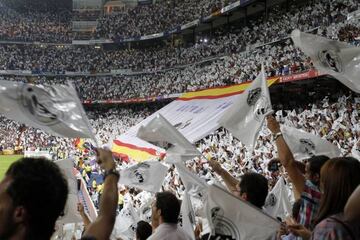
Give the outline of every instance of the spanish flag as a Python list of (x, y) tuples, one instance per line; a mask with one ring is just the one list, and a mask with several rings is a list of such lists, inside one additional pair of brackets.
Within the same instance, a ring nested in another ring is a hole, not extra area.
[(118, 140), (114, 140), (113, 143), (112, 148), (112, 152), (120, 157), (125, 161), (133, 160), (137, 162), (141, 162), (152, 159), (160, 158), (160, 159), (164, 158), (165, 154), (161, 153), (156, 150), (152, 148), (142, 147), (138, 146)]
[(80, 150), (84, 150), (84, 146), (85, 140), (82, 138), (76, 138), (74, 142), (75, 147)]
[[(229, 86), (218, 87), (201, 90), (198, 91), (185, 93), (175, 100), (185, 101), (188, 101), (196, 99), (216, 99), (237, 95), (243, 93), (250, 85), (253, 82), (247, 82), (243, 83)], [(267, 79), (267, 83), (269, 87), (270, 86), (275, 83), (279, 80), (279, 77), (274, 77)]]

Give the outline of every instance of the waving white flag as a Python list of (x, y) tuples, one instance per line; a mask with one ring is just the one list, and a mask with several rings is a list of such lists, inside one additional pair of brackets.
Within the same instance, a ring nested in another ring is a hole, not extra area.
[(213, 239), (228, 239), (245, 240), (272, 239), (270, 238), (275, 235), (280, 223), (276, 220), (250, 204), (236, 197), (230, 193), (215, 185), (210, 185), (208, 196), (206, 203), (206, 217), (212, 230)]
[(134, 239), (134, 235), (135, 237), (137, 223), (140, 219), (137, 213), (133, 207), (133, 203), (131, 201), (121, 210), (116, 218), (116, 221), (114, 227), (114, 234), (117, 238), (128, 239)]
[(94, 138), (87, 117), (79, 100), (75, 89), (71, 86), (60, 85), (48, 86), (36, 85), (19, 82), (8, 81), (0, 80), (0, 113), (8, 118), (33, 127), (42, 129), (50, 134), (58, 136), (74, 138), (78, 137), (83, 138)]
[(317, 68), (323, 73), (332, 75), (352, 90), (360, 94), (360, 71), (359, 67), (360, 63), (360, 48), (346, 43), (328, 39), (315, 35), (301, 32), (298, 30), (294, 30), (291, 35), (295, 45), (301, 49), (305, 54), (311, 58), (316, 68)]
[(263, 125), (265, 117), (273, 111), (272, 109), (269, 92), (266, 80), (265, 72), (262, 65), (262, 71), (246, 90), (243, 94), (239, 95), (237, 99), (231, 107), (223, 113), (223, 115), (219, 121), (220, 125), (227, 129), (244, 144), (253, 148), (262, 124)]
[(294, 128), (283, 125), (282, 124), (281, 128), (284, 138), (294, 156), (295, 160), (301, 160), (309, 158), (315, 155), (325, 155), (331, 158), (338, 157), (340, 156), (341, 152), (339, 148), (331, 143), (317, 136), (299, 129)]
[(161, 187), (166, 175), (168, 171), (167, 167), (161, 163), (157, 161), (147, 161), (140, 163), (123, 170), (121, 170), (119, 183), (125, 185), (138, 188), (147, 191), (155, 193), (159, 191)]
[(183, 196), (181, 208), (181, 226), (184, 230), (186, 232), (190, 235), (193, 240), (195, 240), (194, 230), (195, 220), (195, 215), (193, 210), (191, 201), (190, 197), (186, 191)]
[(182, 163), (174, 163), (175, 166), (183, 183), (185, 187), (186, 192), (188, 192), (191, 196), (203, 199), (204, 198), (206, 197), (207, 192), (208, 188), (208, 184), (203, 180), (201, 179), (196, 175), (188, 170), (186, 166)]
[(280, 177), (274, 187), (268, 195), (266, 199), (264, 209), (265, 207), (266, 212), (274, 218), (279, 217), (283, 220), (289, 215), (291, 214), (292, 206), (290, 202), (289, 195), (288, 187), (283, 177)]
[(78, 186), (77, 179), (74, 174), (73, 171), (73, 164), (72, 160), (68, 159), (64, 159), (55, 162), (60, 168), (66, 178), (68, 183), (69, 191), (65, 208), (64, 212), (64, 216), (60, 217), (59, 221), (64, 224), (69, 223), (73, 223), (82, 222), (82, 219), (80, 215), (77, 210), (78, 196), (78, 189), (77, 191)]
[(140, 127), (137, 133), (137, 137), (141, 139), (149, 142), (159, 147), (167, 149), (166, 153), (169, 158), (173, 155), (177, 156), (182, 155), (187, 157), (190, 159), (201, 155), (199, 151), (173, 126), (160, 114), (159, 114), (150, 121), (150, 122), (145, 125)]

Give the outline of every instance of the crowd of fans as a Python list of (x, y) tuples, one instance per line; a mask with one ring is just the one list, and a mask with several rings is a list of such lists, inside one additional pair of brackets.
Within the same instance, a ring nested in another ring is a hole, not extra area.
[[(265, 125), (260, 133), (257, 143), (253, 152), (235, 138), (225, 129), (220, 129), (195, 144), (204, 157), (196, 158), (186, 163), (188, 168), (209, 184), (219, 182), (224, 183), (222, 178), (212, 170), (214, 165), (207, 161), (215, 159), (228, 172), (237, 179), (249, 172), (255, 172), (264, 176), (268, 181), (270, 190), (281, 176), (288, 180), (289, 176), (281, 171), (270, 169), (270, 165), (278, 155), (275, 145), (272, 141), (272, 134)], [(311, 104), (304, 104), (300, 103), (296, 109), (284, 110), (282, 105), (277, 106), (283, 110), (276, 111), (276, 118), (279, 122), (288, 126), (297, 128), (321, 137), (336, 145), (341, 151), (341, 156), (359, 156), (360, 130), (359, 120), (360, 100), (359, 96), (352, 94), (344, 95), (340, 92), (321, 99), (321, 97)], [(117, 114), (124, 116), (124, 111), (112, 111), (112, 115), (106, 117), (96, 114), (101, 120), (96, 123), (97, 128), (101, 129), (97, 135), (105, 142), (112, 138), (113, 134), (118, 134), (133, 124), (141, 120), (147, 114), (134, 115), (131, 111), (127, 110), (133, 118), (126, 118), (123, 122)], [(130, 203), (139, 213), (151, 199), (151, 194), (137, 189), (121, 186), (120, 191), (119, 211)], [(96, 182), (90, 174), (98, 174), (97, 168), (92, 165), (96, 162), (91, 160), (95, 156), (90, 156), (86, 153), (79, 158), (87, 160), (76, 160), (80, 171), (87, 174), (89, 188), (95, 202), (98, 203), (103, 187), (103, 181)], [(163, 190), (174, 192), (178, 198), (182, 197), (185, 187), (176, 168), (171, 166), (163, 184)], [(197, 222), (201, 222), (206, 224), (206, 220), (201, 218), (200, 212), (204, 207), (200, 199), (192, 198), (194, 209), (197, 214)], [(123, 162), (118, 162), (118, 168), (122, 169), (130, 166), (134, 163)], [(112, 237), (123, 237), (122, 233), (117, 232), (116, 225)], [(125, 126), (122, 130), (111, 126)], [(144, 220), (150, 221), (144, 216)], [(205, 234), (207, 230), (202, 233)]]
[[(359, 22), (346, 22), (346, 14), (359, 8), (358, 2), (351, 0), (329, 2), (318, 0), (311, 5), (295, 9), (285, 13), (275, 8), (270, 13), (269, 22), (251, 21), (249, 26), (235, 33), (220, 33), (207, 44), (203, 43), (187, 48), (174, 49), (170, 47), (158, 47), (145, 50), (130, 50), (106, 51), (89, 47), (0, 45), (0, 70), (28, 70), (38, 72), (88, 71), (105, 72), (118, 68), (139, 69), (152, 71), (130, 75), (95, 77), (65, 77), (25, 79), (24, 77), (2, 76), (0, 79), (48, 84), (63, 83), (69, 80), (73, 81), (82, 100), (95, 100), (122, 99), (158, 96), (238, 83), (254, 79), (258, 74), (261, 62), (264, 62), (268, 76), (287, 75), (312, 69), (311, 60), (295, 47), (289, 39), (270, 44), (265, 43), (278, 40), (288, 36), (291, 29), (309, 30), (316, 27), (319, 35), (348, 42), (355, 44), (359, 44)], [(277, 128), (275, 121), (270, 119), (270, 124), (261, 130), (254, 150), (247, 148), (225, 129), (221, 128), (198, 142), (196, 146), (203, 156), (186, 162), (186, 166), (199, 177), (208, 183), (222, 183), (228, 187), (228, 182), (220, 172), (228, 172), (234, 179), (239, 179), (251, 172), (265, 177), (270, 190), (281, 176), (290, 181), (290, 190), (299, 191), (299, 181), (294, 181), (293, 174), (288, 172), (288, 165), (284, 164), (278, 142), (273, 141)], [(318, 96), (317, 100), (309, 104), (298, 103), (296, 108), (286, 108), (284, 104), (274, 107), (277, 121), (285, 125), (301, 129), (327, 140), (339, 148), (342, 156), (360, 157), (360, 98), (357, 94), (338, 91), (326, 97)], [(103, 17), (99, 26), (98, 34), (117, 38), (136, 36), (163, 30), (207, 14), (231, 2), (228, 1), (207, 1), (203, 5), (189, 1), (168, 4), (140, 6), (127, 12)], [(0, 116), (0, 151), (11, 149), (23, 151), (28, 150), (50, 149), (54, 159), (74, 158), (75, 165), (87, 182), (91, 198), (99, 209), (99, 200), (104, 191), (104, 182), (93, 177), (100, 173), (94, 152), (79, 150), (74, 145), (73, 139), (67, 139), (51, 136), (40, 130), (28, 127)], [(41, 16), (50, 22), (38, 22), (38, 14), (28, 15), (26, 20), (0, 3), (0, 18), (5, 18), (0, 24), (0, 38), (27, 41), (67, 41), (70, 35), (62, 34), (67, 31), (66, 23), (47, 15)], [(87, 114), (97, 139), (102, 145), (107, 144), (160, 108), (160, 103), (150, 107), (134, 106), (105, 109), (88, 109)], [(124, 211), (130, 204), (138, 213), (147, 207), (152, 197), (150, 193), (121, 185), (119, 192), (118, 211)], [(171, 192), (181, 199), (186, 188), (178, 173), (178, 169), (171, 165), (163, 184), (163, 190)], [(196, 232), (199, 238), (210, 232), (207, 223), (200, 213), (204, 207), (202, 199), (192, 197), (196, 218), (196, 223), (204, 228)], [(304, 211), (308, 211), (302, 202), (298, 218), (299, 223), (319, 234), (317, 227), (311, 225), (309, 216), (304, 216)], [(303, 237), (303, 232), (310, 233), (302, 226), (289, 224), (287, 233), (281, 229), (281, 235), (291, 234)], [(330, 216), (324, 209), (324, 199), (319, 205), (322, 210), (316, 224), (327, 224), (323, 220)], [(318, 186), (311, 185), (303, 179), (304, 183), (301, 190), (321, 193)], [(205, 57), (225, 55), (214, 61), (198, 64), (193, 64)], [(116, 223), (112, 239), (126, 238), (117, 226), (122, 223)], [(118, 169), (125, 169), (135, 162), (123, 162), (120, 157), (116, 163)], [(275, 160), (285, 167), (281, 170), (269, 167)], [(328, 194), (329, 188), (336, 187), (325, 184), (322, 188), (323, 194)], [(184, 64), (191, 64), (181, 68), (155, 71)], [(139, 16), (138, 21), (128, 19), (132, 14)], [(142, 220), (149, 222), (149, 216), (142, 216)], [(31, 20), (37, 27), (27, 25)], [(346, 162), (353, 164), (351, 159), (342, 159)], [(303, 199), (302, 195), (290, 199)], [(335, 210), (343, 211), (344, 205)], [(120, 24), (127, 19), (128, 25)], [(340, 160), (329, 160), (333, 164)], [(326, 201), (337, 200), (328, 197)], [(45, 34), (38, 34), (45, 29)], [(178, 14), (181, 18), (175, 19)], [(348, 179), (353, 180), (349, 174)]]
[(19, 12), (8, 7), (0, 1), (0, 40), (4, 40), (26, 42), (34, 42), (59, 43), (71, 42), (72, 35), (71, 28), (71, 23), (68, 21), (71, 17), (71, 12), (65, 11), (58, 13), (35, 12), (30, 10), (25, 12)]
[(110, 14), (107, 14), (100, 18), (96, 32), (97, 36), (116, 39), (120, 39), (132, 37), (137, 37), (162, 32), (182, 25), (193, 21), (202, 17), (205, 17), (218, 10), (236, 1), (237, 0), (204, 0), (196, 2), (189, 0), (184, 0), (180, 1), (170, 1), (146, 5), (140, 5), (132, 9), (128, 9), (120, 12), (114, 12)]
[[(289, 12), (285, 11), (279, 7), (275, 7), (270, 13), (269, 19), (265, 23), (262, 18), (249, 22), (248, 26), (232, 32), (224, 31), (216, 32), (212, 38), (205, 42), (197, 43), (190, 47), (181, 47), (163, 46), (141, 49), (128, 49), (107, 51), (87, 46), (80, 47), (70, 46), (57, 46), (35, 45), (28, 46), (14, 45), (0, 45), (3, 56), (0, 60), (0, 70), (27, 70), (41, 72), (51, 72), (55, 73), (67, 71), (86, 72), (86, 71), (105, 72), (116, 69), (151, 70), (164, 69), (176, 66), (190, 64), (200, 61), (209, 57), (238, 54), (250, 46), (258, 46), (288, 37), (292, 30), (298, 28), (304, 31), (320, 27), (319, 34), (335, 39), (354, 41), (358, 34), (359, 28), (358, 22), (344, 24), (347, 14), (358, 7), (355, 2), (346, 0), (338, 4), (334, 3), (328, 8), (321, 1), (317, 1), (311, 6), (305, 6)], [(20, 31), (21, 36), (27, 36)], [(18, 20), (24, 24), (28, 22)], [(16, 31), (22, 27), (15, 27)], [(40, 25), (38, 29), (44, 30)], [(10, 19), (6, 15), (4, 19)], [(52, 26), (51, 22), (46, 25)]]

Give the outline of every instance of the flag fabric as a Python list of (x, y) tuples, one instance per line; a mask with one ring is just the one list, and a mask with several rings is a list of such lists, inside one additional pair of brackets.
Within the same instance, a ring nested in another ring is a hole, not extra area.
[(85, 140), (86, 139), (80, 138), (76, 138), (74, 142), (75, 147), (79, 150), (82, 151), (86, 148), (84, 146)]
[(280, 223), (275, 219), (266, 214), (259, 209), (244, 201), (236, 197), (230, 193), (215, 185), (210, 185), (208, 195), (205, 205), (206, 218), (212, 231), (212, 236), (216, 236), (212, 239), (217, 239), (217, 237), (224, 237), (220, 239), (250, 240), (269, 239), (275, 235), (280, 225)]
[(119, 183), (127, 186), (134, 187), (147, 191), (155, 193), (159, 191), (161, 187), (166, 175), (168, 171), (167, 167), (161, 163), (157, 161), (147, 161), (140, 163), (120, 171), (120, 178)]
[(63, 137), (76, 138), (76, 137), (85, 138), (94, 138), (89, 122), (81, 103), (73, 86), (59, 85), (48, 86), (36, 85), (26, 83), (0, 80), (0, 113), (8, 118), (33, 127), (41, 129), (50, 134)]
[(153, 201), (153, 199), (148, 199), (147, 201), (143, 203), (139, 209), (139, 213), (140, 219), (141, 220), (151, 223), (152, 214), (152, 210), (151, 205)]
[(187, 169), (187, 168), (184, 164), (179, 162), (174, 164), (185, 187), (185, 191), (191, 195), (191, 196), (203, 199), (205, 198), (207, 193), (208, 188), (208, 184), (205, 181), (201, 179), (195, 174)]
[(325, 155), (331, 158), (338, 157), (340, 156), (341, 152), (339, 148), (326, 140), (321, 138), (320, 137), (304, 131), (300, 129), (293, 128), (285, 125), (281, 125), (281, 130), (283, 134), (284, 139), (289, 147), (293, 155), (296, 160), (300, 160), (307, 159), (315, 155)]
[(227, 129), (244, 144), (252, 148), (253, 148), (259, 132), (264, 122), (265, 117), (272, 112), (270, 97), (265, 74), (264, 68), (262, 65), (262, 71), (245, 91), (245, 92), (238, 97), (233, 105), (223, 113), (222, 117), (219, 120), (219, 124)]
[(173, 126), (160, 114), (159, 114), (145, 125), (140, 127), (137, 133), (137, 137), (141, 139), (149, 142), (159, 147), (165, 148), (167, 156), (176, 155), (185, 155), (190, 158), (190, 159), (201, 155), (201, 153)]
[(194, 230), (195, 220), (195, 216), (190, 197), (186, 191), (183, 195), (183, 197), (181, 207), (181, 224), (180, 224), (184, 231), (188, 233), (191, 237), (194, 240), (195, 240)]
[(122, 158), (123, 161), (129, 162), (133, 161), (138, 162), (142, 162), (148, 160), (159, 159), (163, 159), (165, 156), (165, 150), (161, 149), (138, 138), (125, 135), (122, 135), (112, 142), (112, 152)]
[(343, 42), (328, 39), (315, 35), (301, 32), (298, 30), (294, 30), (291, 35), (293, 41), (296, 47), (298, 47), (308, 56), (312, 59), (314, 65), (320, 72), (334, 76), (336, 78), (345, 85), (355, 92), (360, 93), (360, 79), (359, 81), (360, 71), (359, 67), (360, 61), (360, 48)]
[(63, 159), (65, 160), (60, 160), (55, 162), (60, 168), (62, 171), (68, 183), (69, 191), (66, 204), (64, 211), (64, 216), (60, 217), (59, 220), (62, 224), (71, 223), (82, 222), (82, 219), (80, 215), (77, 210), (78, 197), (77, 196), (77, 179), (73, 173), (73, 162), (69, 159)]
[(292, 205), (289, 198), (289, 190), (284, 178), (280, 177), (274, 187), (268, 195), (266, 199), (264, 208), (268, 214), (275, 218), (279, 217), (283, 220), (292, 213)]
[[(185, 93), (175, 100), (147, 118), (138, 124), (129, 129), (124, 135), (135, 137), (140, 127), (145, 125), (158, 115), (159, 113), (186, 138), (190, 143), (194, 143), (208, 135), (220, 127), (218, 123), (218, 120), (229, 107), (232, 106), (238, 96), (243, 93), (245, 89), (249, 87), (251, 83), (248, 82), (231, 86), (219, 87), (191, 92)], [(268, 84), (271, 85), (278, 81), (278, 77), (268, 79)]]
[(135, 236), (137, 223), (140, 219), (136, 211), (133, 206), (133, 204), (130, 200), (130, 202), (126, 204), (122, 210), (121, 210), (116, 218), (113, 234), (114, 234), (116, 238), (120, 238), (126, 240), (126, 239), (133, 240)]

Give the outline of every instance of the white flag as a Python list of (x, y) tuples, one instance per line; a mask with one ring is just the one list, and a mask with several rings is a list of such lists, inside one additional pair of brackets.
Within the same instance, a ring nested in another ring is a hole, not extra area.
[(224, 237), (220, 239), (252, 240), (268, 239), (275, 235), (280, 225), (280, 223), (276, 220), (255, 207), (217, 186), (211, 185), (209, 189), (208, 197), (206, 203), (206, 217), (212, 230), (212, 235)]
[(160, 114), (159, 114), (154, 118), (145, 126), (140, 127), (137, 133), (137, 137), (153, 144), (162, 148), (166, 148), (167, 156), (174, 155), (184, 155), (190, 158), (193, 158), (201, 155), (199, 151), (174, 127)]
[(207, 192), (208, 188), (208, 184), (205, 181), (201, 179), (196, 175), (188, 170), (186, 166), (182, 163), (175, 163), (176, 168), (183, 183), (185, 187), (186, 192), (188, 192), (191, 196), (203, 199), (204, 198), (206, 197)]
[(290, 203), (288, 187), (283, 177), (280, 177), (274, 187), (268, 195), (266, 199), (264, 209), (265, 207), (266, 212), (274, 218), (279, 217), (283, 220), (289, 215), (291, 215), (292, 211), (292, 204)]
[(291, 151), (293, 155), (296, 160), (300, 160), (307, 159), (315, 155), (325, 155), (331, 158), (338, 157), (340, 156), (341, 152), (339, 148), (331, 143), (317, 136), (299, 129), (294, 128), (283, 125), (282, 124), (281, 129), (283, 136)]
[(149, 199), (144, 203), (143, 203), (139, 209), (140, 220), (147, 221), (145, 222), (151, 223), (152, 214), (152, 210), (151, 205), (153, 201), (153, 199)]
[(226, 111), (218, 122), (221, 125), (227, 129), (244, 144), (253, 148), (259, 132), (266, 116), (272, 112), (272, 109), (269, 92), (266, 80), (265, 72), (262, 65), (262, 71), (246, 90), (243, 94), (241, 94), (230, 108)]
[(147, 191), (155, 193), (159, 191), (161, 187), (166, 175), (168, 171), (167, 167), (161, 163), (157, 161), (147, 161), (140, 163), (123, 170), (121, 170), (119, 183), (125, 185), (138, 188)]
[(359, 78), (360, 74), (360, 70), (358, 66), (360, 65), (360, 48), (346, 43), (328, 39), (315, 35), (301, 32), (298, 30), (294, 30), (291, 35), (295, 45), (301, 49), (305, 54), (311, 58), (316, 68), (323, 73), (332, 75), (352, 90), (360, 94), (360, 82)]
[(192, 203), (191, 202), (190, 197), (186, 191), (183, 196), (181, 208), (181, 226), (185, 232), (186, 232), (190, 235), (193, 240), (195, 240), (194, 230), (195, 220), (195, 215), (192, 207)]
[(77, 210), (78, 196), (77, 184), (77, 179), (74, 174), (73, 171), (73, 164), (72, 160), (68, 159), (64, 159), (62, 160), (56, 161), (55, 163), (59, 166), (68, 182), (69, 191), (66, 204), (64, 211), (64, 216), (60, 217), (59, 220), (60, 222), (65, 224), (67, 223), (71, 223), (82, 222), (82, 219), (80, 215)]
[(36, 85), (25, 83), (0, 80), (0, 113), (8, 118), (33, 127), (41, 129), (53, 135), (72, 138), (78, 137), (83, 138), (94, 138), (87, 117), (79, 100), (75, 89), (71, 86), (59, 85), (49, 86), (45, 87), (41, 85)]
[(125, 239), (133, 239), (135, 235), (136, 231), (137, 222), (140, 220), (138, 215), (134, 208), (133, 209), (133, 204), (131, 201), (121, 210), (116, 218), (116, 220), (114, 228), (115, 236), (119, 238), (119, 237)]

